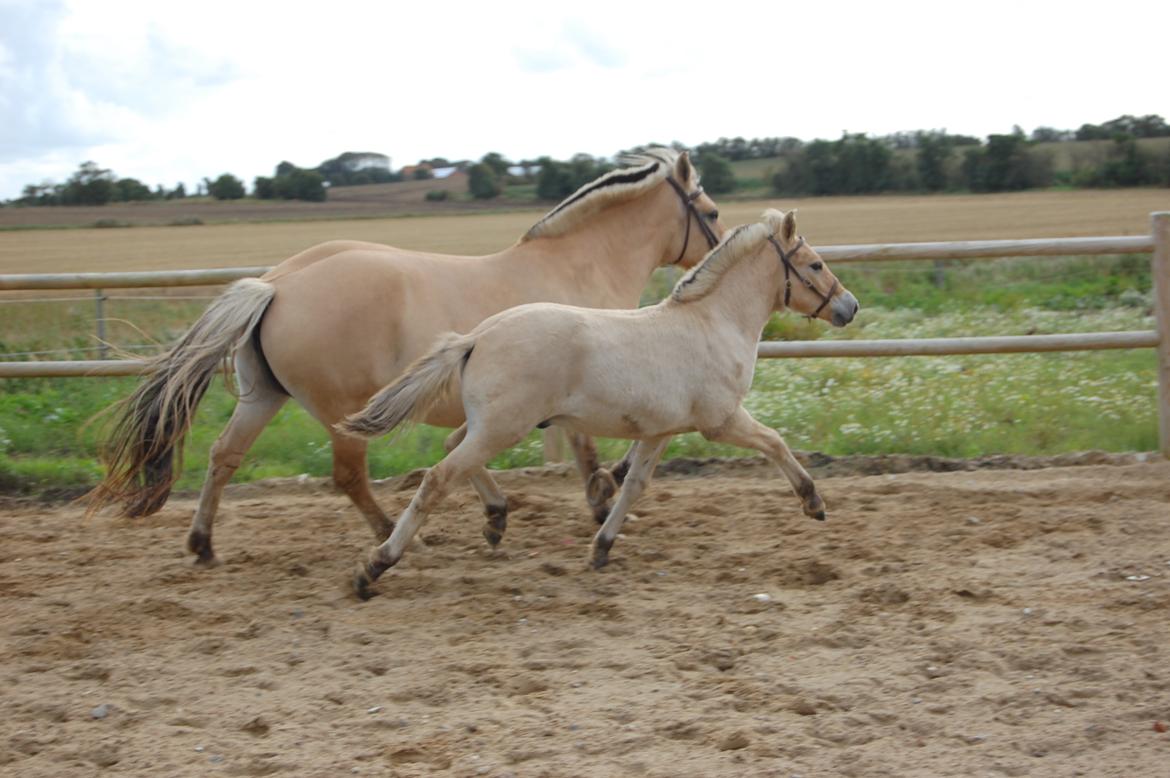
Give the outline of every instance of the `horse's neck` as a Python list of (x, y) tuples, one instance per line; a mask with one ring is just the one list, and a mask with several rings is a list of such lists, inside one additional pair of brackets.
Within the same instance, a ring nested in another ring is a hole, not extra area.
[(588, 307), (631, 308), (637, 305), (644, 287), (684, 228), (680, 216), (666, 207), (673, 204), (661, 197), (648, 195), (629, 202), (616, 204), (596, 214), (567, 234), (553, 238), (538, 238), (515, 247), (514, 261), (530, 267), (539, 266), (540, 272), (561, 285), (574, 303)]

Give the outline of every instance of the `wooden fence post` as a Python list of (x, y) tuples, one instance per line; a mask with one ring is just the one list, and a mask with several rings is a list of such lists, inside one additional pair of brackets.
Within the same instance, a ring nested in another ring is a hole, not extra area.
[(1152, 258), (1153, 291), (1157, 330), (1160, 340), (1157, 347), (1158, 365), (1159, 446), (1163, 457), (1170, 458), (1170, 212), (1153, 212), (1151, 216), (1151, 230), (1154, 243)]
[(106, 324), (105, 309), (104, 305), (106, 298), (104, 294), (104, 290), (99, 288), (95, 290), (95, 306), (98, 346), (99, 358), (103, 360), (107, 358), (109, 349), (106, 337)]

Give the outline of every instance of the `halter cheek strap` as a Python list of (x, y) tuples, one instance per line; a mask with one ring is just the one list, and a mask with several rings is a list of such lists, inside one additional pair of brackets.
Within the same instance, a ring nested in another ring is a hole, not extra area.
[(697, 224), (709, 244), (709, 248), (714, 248), (718, 243), (718, 239), (697, 209), (694, 203), (703, 193), (702, 186), (698, 187), (692, 192), (688, 194), (672, 176), (667, 176), (667, 180), (679, 196), (682, 202), (686, 216), (686, 221), (683, 245), (679, 255), (672, 264), (677, 264), (685, 257), (689, 242), (692, 217), (697, 220)]
[(839, 281), (835, 278), (832, 286), (827, 294), (822, 294), (811, 281), (800, 273), (790, 260), (806, 243), (802, 236), (797, 243), (789, 252), (785, 252), (774, 236), (769, 236), (768, 241), (772, 244), (783, 264), (785, 273), (785, 293), (784, 304), (785, 308), (789, 307), (792, 285), (790, 274), (796, 276), (808, 289), (821, 298), (821, 303), (808, 318), (815, 318), (828, 305), (836, 294), (840, 285)]

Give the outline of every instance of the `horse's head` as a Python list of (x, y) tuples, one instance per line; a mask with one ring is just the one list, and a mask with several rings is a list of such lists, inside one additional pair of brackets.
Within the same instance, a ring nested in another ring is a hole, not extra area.
[[(706, 254), (718, 244), (727, 229), (720, 220), (717, 206), (700, 185), (698, 172), (691, 162), (688, 152), (683, 151), (673, 161), (668, 157), (658, 157), (663, 163), (671, 166), (664, 183), (676, 193), (680, 205), (684, 224), (677, 245), (677, 254), (673, 247), (663, 261), (664, 265), (678, 265), (685, 268), (692, 267), (702, 260)], [(655, 156), (653, 151), (646, 154)]]
[(783, 270), (783, 282), (779, 287), (774, 305), (775, 311), (788, 308), (811, 318), (819, 318), (841, 328), (851, 322), (859, 310), (859, 305), (854, 295), (843, 286), (814, 249), (796, 232), (795, 211), (784, 213), (770, 209), (764, 213), (764, 220), (773, 234), (768, 239)]

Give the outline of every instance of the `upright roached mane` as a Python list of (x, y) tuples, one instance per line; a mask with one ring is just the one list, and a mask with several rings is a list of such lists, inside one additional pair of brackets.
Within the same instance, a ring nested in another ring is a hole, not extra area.
[(740, 226), (733, 230), (704, 260), (689, 271), (679, 280), (671, 294), (672, 299), (680, 303), (699, 299), (707, 295), (718, 283), (723, 274), (742, 258), (752, 254), (773, 234), (779, 230), (785, 214), (770, 208), (763, 215), (763, 222)]
[[(527, 231), (520, 242), (542, 237), (555, 237), (566, 234), (583, 221), (611, 204), (632, 199), (648, 191), (664, 180), (674, 168), (680, 153), (669, 148), (656, 148), (643, 153), (624, 155), (621, 160), (623, 164), (635, 166), (616, 169), (583, 186), (560, 203)], [(696, 173), (691, 186), (697, 185), (698, 178)]]

